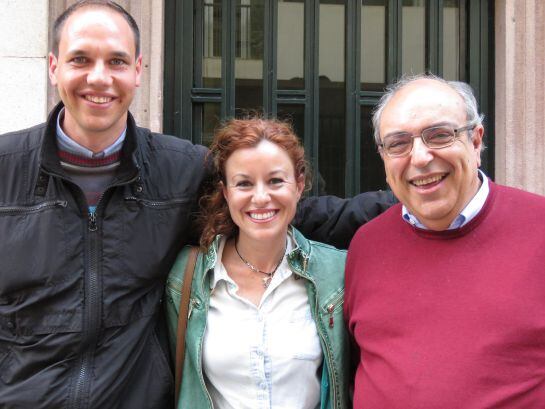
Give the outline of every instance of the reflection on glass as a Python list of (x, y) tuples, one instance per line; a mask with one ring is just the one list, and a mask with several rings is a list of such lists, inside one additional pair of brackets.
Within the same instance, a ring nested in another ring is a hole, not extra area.
[(367, 91), (380, 91), (385, 81), (385, 59), (386, 37), (386, 0), (362, 0), (361, 17), (361, 65), (361, 74), (362, 90)]
[(277, 104), (277, 117), (281, 120), (286, 121), (291, 124), (297, 136), (298, 136), (302, 143), (304, 143), (304, 117), (305, 109), (304, 105), (282, 104)]
[(425, 0), (403, 0), (402, 15), (402, 71), (406, 74), (418, 74), (424, 72), (425, 68)]
[(263, 101), (263, 67), (264, 37), (263, 33), (264, 23), (264, 8), (263, 4), (264, 0), (237, 0), (236, 19), (236, 48), (235, 71), (235, 94), (237, 114), (250, 110), (262, 109)]
[(277, 66), (278, 89), (304, 89), (304, 0), (278, 0), (278, 21), (277, 54), (278, 61)]
[(459, 27), (460, 22), (459, 15), (459, 0), (446, 0), (443, 4), (443, 75), (446, 80), (459, 80), (459, 57), (460, 53), (459, 46)]
[(345, 80), (344, 75), (345, 45), (345, 10), (344, 1), (334, 1), (328, 0), (320, 5), (319, 62), (320, 95), (319, 126), (319, 160), (318, 167), (320, 175), (324, 182), (320, 194), (333, 194), (339, 196), (344, 196), (345, 188), (345, 164), (346, 158), (345, 145)]
[[(221, 118), (221, 107), (220, 103), (202, 103), (202, 110), (203, 113), (202, 118), (202, 144), (209, 147), (213, 139), (215, 129), (217, 128), (220, 122)], [(195, 109), (199, 109), (198, 105)]]
[[(202, 56), (197, 56), (196, 60), (202, 58), (202, 87), (217, 88), (221, 87), (221, 59), (222, 53), (221, 42), (221, 33), (222, 29), (221, 22), (222, 17), (221, 0), (204, 0), (202, 5), (196, 3), (195, 7), (203, 7), (202, 13), (203, 17), (202, 28)], [(194, 49), (198, 52), (198, 46)]]
[(371, 121), (372, 111), (374, 107), (370, 106), (361, 106), (361, 145), (360, 156), (361, 160), (360, 171), (360, 192), (373, 191), (381, 189), (386, 189), (387, 185), (385, 179), (384, 167), (374, 141), (373, 129)]

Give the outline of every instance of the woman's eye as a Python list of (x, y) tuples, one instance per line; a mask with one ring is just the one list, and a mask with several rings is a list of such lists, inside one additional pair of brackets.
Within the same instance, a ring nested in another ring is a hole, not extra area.
[(240, 181), (235, 184), (235, 187), (243, 189), (246, 188), (250, 188), (252, 186), (250, 182), (248, 181)]
[(272, 185), (278, 186), (283, 184), (284, 182), (284, 180), (280, 178), (273, 178), (268, 182)]

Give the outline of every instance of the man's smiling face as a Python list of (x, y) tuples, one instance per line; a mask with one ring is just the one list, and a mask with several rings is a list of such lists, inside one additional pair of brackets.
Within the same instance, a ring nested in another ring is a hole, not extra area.
[(141, 57), (136, 55), (134, 35), (129, 25), (119, 13), (104, 7), (84, 7), (69, 17), (62, 28), (59, 45), (58, 55), (49, 54), (49, 75), (52, 84), (56, 86), (66, 109), (62, 126), (68, 135), (88, 148), (89, 141), (94, 141), (95, 148), (104, 148), (115, 141), (125, 127), (128, 109), (133, 98), (136, 87), (140, 85)]
[[(413, 148), (409, 155), (402, 157), (390, 157), (382, 153), (388, 183), (396, 196), (426, 227), (435, 230), (445, 230), (475, 195), (479, 187), (478, 171), (483, 131), (482, 125), (478, 125), (475, 129), (463, 132), (453, 145), (440, 149), (431, 149), (425, 146), (420, 138), (415, 138)], [(413, 135), (419, 134), (425, 129), (436, 126), (443, 125), (456, 129), (467, 125), (466, 107), (464, 101), (456, 91), (446, 84), (430, 79), (421, 79), (410, 83), (396, 92), (384, 108), (380, 121), (380, 136), (382, 140), (386, 136), (402, 132), (407, 132)]]

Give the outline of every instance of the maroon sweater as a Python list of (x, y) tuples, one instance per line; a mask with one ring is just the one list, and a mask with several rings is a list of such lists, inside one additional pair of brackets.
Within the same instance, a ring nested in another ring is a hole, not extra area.
[(545, 198), (518, 190), (490, 183), (490, 194), (481, 212), (465, 226), (454, 231), (434, 232), (417, 229), (401, 219), (401, 205), (397, 205), (359, 229), (350, 246), (347, 260), (345, 313), (349, 330), (360, 350), (355, 381), (354, 408), (377, 409), (422, 409), (545, 408)]

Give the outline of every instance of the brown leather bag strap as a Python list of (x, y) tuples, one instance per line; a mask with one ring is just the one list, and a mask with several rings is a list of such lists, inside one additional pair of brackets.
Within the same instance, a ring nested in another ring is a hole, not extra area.
[(181, 386), (185, 353), (185, 337), (187, 325), (192, 281), (198, 253), (198, 247), (192, 247), (190, 251), (185, 269), (178, 315), (178, 319), (176, 343), (175, 381), (175, 407), (177, 407), (178, 403), (179, 394)]

